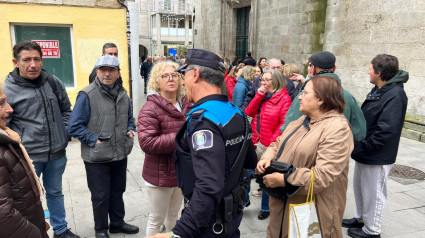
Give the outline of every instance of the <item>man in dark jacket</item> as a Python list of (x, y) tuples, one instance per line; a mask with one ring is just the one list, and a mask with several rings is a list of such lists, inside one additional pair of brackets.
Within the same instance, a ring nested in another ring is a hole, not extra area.
[[(186, 199), (184, 211), (170, 234), (158, 234), (154, 237), (182, 237), (186, 238), (199, 237), (240, 237), (239, 227), (242, 219), (242, 211), (245, 201), (245, 193), (246, 183), (242, 182), (242, 167), (254, 168), (257, 159), (251, 139), (249, 123), (240, 110), (229, 102), (226, 96), (220, 94), (226, 69), (221, 58), (215, 53), (204, 50), (190, 49), (187, 53), (186, 64), (175, 71), (186, 73), (184, 79), (188, 100), (194, 104), (186, 122), (176, 136), (176, 148), (175, 157), (178, 182)], [(208, 75), (205, 79), (200, 75)]]
[(252, 57), (252, 56), (251, 52), (247, 52), (246, 55), (246, 57), (243, 62), (245, 65), (249, 65), (254, 67), (256, 64), (255, 58), (254, 60)]
[[(123, 194), (125, 192), (126, 184), (127, 155), (131, 152), (133, 145), (134, 127), (131, 103), (126, 90), (117, 81), (120, 71), (118, 59), (114, 56), (106, 55), (99, 58), (96, 64), (97, 77), (94, 82), (85, 88), (78, 94), (74, 109), (71, 115), (68, 130), (70, 135), (81, 141), (81, 155), (84, 161), (87, 177), (87, 182), (91, 193), (95, 226), (96, 238), (108, 238), (108, 228), (110, 233), (119, 233), (134, 234), (139, 232), (139, 228), (124, 222), (125, 211), (124, 207)], [(108, 226), (108, 215), (110, 222)]]
[[(115, 43), (105, 43), (102, 48), (102, 56), (107, 55), (116, 56), (114, 57), (118, 58), (118, 49)], [(89, 76), (89, 83), (91, 84), (95, 79), (97, 75), (96, 71), (96, 67), (94, 67), (90, 75)], [(120, 75), (117, 81), (118, 83), (122, 85), (123, 83), (121, 76), (122, 75)]]
[(149, 75), (152, 68), (153, 67), (152, 58), (153, 57), (149, 56), (146, 61), (147, 62), (143, 62), (140, 68), (140, 74), (144, 80), (144, 94), (147, 94), (147, 84), (149, 79)]
[(360, 238), (373, 238), (380, 237), (381, 227), (387, 196), (387, 187), (386, 185), (389, 173), (396, 160), (400, 138), (406, 112), (408, 100), (402, 85), (407, 82), (409, 77), (407, 72), (399, 69), (398, 59), (394, 56), (383, 54), (376, 56), (371, 62), (369, 73), (370, 77), (370, 82), (375, 86), (367, 96), (361, 108), (365, 116), (367, 124), (367, 133), (366, 138), (361, 141), (356, 143), (351, 157), (356, 161), (354, 171), (353, 186), (357, 209), (353, 219), (343, 219), (343, 226), (349, 228), (348, 233), (351, 237)]
[[(343, 94), (346, 107), (343, 112), (344, 115), (350, 123), (355, 143), (364, 139), (366, 134), (366, 122), (363, 113), (358, 105), (356, 100), (353, 95), (349, 92), (343, 88)], [(330, 52), (326, 51), (322, 51), (312, 55), (309, 59), (308, 72), (309, 76), (311, 77), (315, 75), (328, 76), (332, 77), (341, 82), (341, 80), (338, 75), (333, 72), (336, 70), (336, 57)], [(284, 125), (280, 129), (283, 133), (289, 123), (293, 122), (303, 115), (303, 113), (299, 111), (300, 103), (299, 97), (302, 93), (302, 91), (309, 80), (302, 79), (299, 81), (304, 81), (303, 85), (298, 95), (294, 99), (286, 115)], [(301, 77), (301, 75), (297, 75)]]
[(43, 182), (46, 192), (47, 205), (50, 212), (50, 221), (54, 231), (54, 237), (79, 237), (71, 232), (67, 227), (66, 217), (64, 203), (64, 197), (62, 191), (62, 177), (67, 162), (66, 149), (68, 143), (69, 137), (66, 129), (71, 111), (71, 104), (64, 86), (62, 82), (56, 77), (42, 69), (43, 61), (41, 48), (37, 43), (29, 41), (24, 41), (17, 44), (13, 47), (13, 61), (15, 68), (6, 78), (6, 86), (3, 92), (7, 95), (8, 101), (14, 111), (9, 117), (8, 122), (8, 126), (19, 134), (26, 149), (30, 157), (33, 161), (37, 176), (43, 175)]

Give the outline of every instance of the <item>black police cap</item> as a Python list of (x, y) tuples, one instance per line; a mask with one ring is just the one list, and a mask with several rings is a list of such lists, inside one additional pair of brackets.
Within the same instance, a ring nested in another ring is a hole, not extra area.
[(197, 65), (207, 67), (216, 70), (220, 70), (221, 72), (221, 68), (219, 67), (219, 63), (223, 63), (223, 59), (218, 55), (217, 54), (207, 50), (199, 49), (188, 49), (186, 57), (185, 64), (174, 71), (177, 72), (183, 72), (185, 68), (189, 65)]

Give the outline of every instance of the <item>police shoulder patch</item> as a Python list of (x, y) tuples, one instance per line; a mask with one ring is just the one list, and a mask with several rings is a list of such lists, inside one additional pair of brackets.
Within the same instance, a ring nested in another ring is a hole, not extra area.
[(195, 132), (194, 132), (192, 136), (192, 144), (193, 148), (195, 151), (203, 149), (211, 148), (213, 145), (213, 133), (209, 130), (200, 130)]

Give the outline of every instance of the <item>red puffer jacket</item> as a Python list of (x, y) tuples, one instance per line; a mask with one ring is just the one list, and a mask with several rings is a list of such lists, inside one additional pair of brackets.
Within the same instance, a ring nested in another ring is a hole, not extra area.
[(177, 187), (177, 179), (174, 164), (173, 153), (175, 149), (175, 137), (178, 131), (185, 121), (185, 115), (188, 111), (187, 107), (189, 104), (185, 96), (183, 97), (181, 107), (183, 112), (179, 112), (173, 104), (158, 94), (148, 95), (148, 100), (143, 106), (139, 114), (137, 127), (139, 143), (141, 148), (145, 153), (145, 157), (142, 175), (147, 182), (160, 187)]
[(225, 79), (227, 90), (229, 102), (232, 102), (233, 92), (235, 86), (237, 82), (237, 79), (235, 78), (233, 78), (227, 75), (225, 78)]
[[(245, 110), (248, 115), (254, 118), (251, 125), (253, 132), (252, 141), (253, 139), (254, 144), (260, 141), (264, 146), (268, 147), (270, 143), (275, 141), (277, 137), (281, 135), (279, 128), (284, 124), (284, 120), (287, 112), (292, 102), (290, 97), (285, 87), (283, 90), (274, 94), (269, 100), (265, 101), (265, 95), (262, 95), (258, 92)], [(261, 103), (260, 122), (260, 133), (258, 136), (257, 129), (257, 111)]]

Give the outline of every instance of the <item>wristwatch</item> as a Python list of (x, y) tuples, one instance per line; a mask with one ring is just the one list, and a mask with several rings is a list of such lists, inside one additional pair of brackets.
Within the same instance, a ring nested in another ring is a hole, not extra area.
[(172, 230), (170, 233), (170, 238), (181, 238), (181, 236), (174, 234)]

